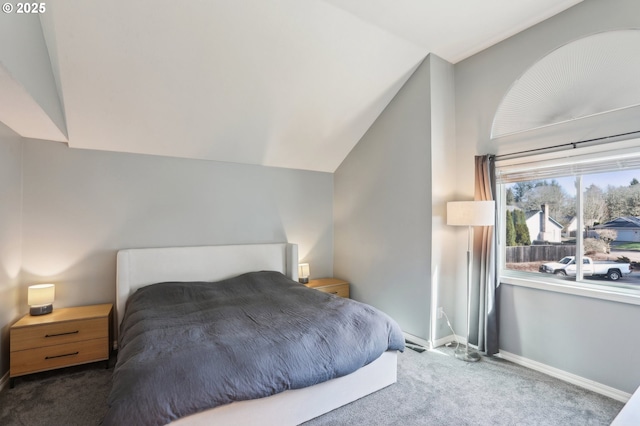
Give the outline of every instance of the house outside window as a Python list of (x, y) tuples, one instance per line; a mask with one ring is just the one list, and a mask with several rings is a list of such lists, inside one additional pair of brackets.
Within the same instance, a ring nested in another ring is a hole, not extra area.
[(640, 296), (640, 147), (640, 140), (634, 140), (605, 146), (551, 154), (496, 161), (496, 174), (498, 185), (498, 247), (501, 280), (524, 280), (552, 285), (612, 290)]

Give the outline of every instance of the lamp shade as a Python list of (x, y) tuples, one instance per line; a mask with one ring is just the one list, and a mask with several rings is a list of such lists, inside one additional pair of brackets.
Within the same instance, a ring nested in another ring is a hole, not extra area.
[(447, 224), (457, 226), (490, 226), (495, 224), (495, 201), (456, 201), (447, 203)]
[(299, 277), (302, 278), (308, 278), (310, 275), (310, 271), (309, 264), (307, 263), (301, 263), (303, 264), (299, 264)]
[(54, 302), (55, 294), (55, 284), (39, 284), (35, 285), (29, 286), (28, 291), (28, 305), (33, 306), (38, 306), (49, 305)]
[(309, 264), (307, 263), (303, 263), (299, 264), (298, 274), (299, 276), (298, 281), (305, 284), (309, 282), (310, 271)]

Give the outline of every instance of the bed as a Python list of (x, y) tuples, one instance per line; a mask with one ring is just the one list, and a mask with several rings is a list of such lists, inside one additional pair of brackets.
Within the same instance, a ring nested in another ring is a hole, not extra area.
[[(205, 298), (199, 292), (229, 291), (229, 287), (250, 288), (266, 293), (254, 296), (251, 292), (241, 293), (276, 303), (287, 303), (276, 308), (308, 321), (317, 313), (297, 310), (298, 299), (286, 299), (295, 293), (324, 309), (333, 310), (335, 304), (347, 304), (349, 309), (376, 310), (362, 304), (305, 288), (297, 283), (297, 246), (292, 243), (141, 249), (120, 250), (117, 257), (117, 286), (116, 303), (118, 324), (124, 332), (118, 339), (124, 343), (114, 373), (114, 387), (110, 396), (110, 406), (104, 425), (117, 424), (122, 418), (122, 411), (116, 415), (119, 404), (131, 396), (123, 397), (122, 390), (131, 387), (127, 380), (133, 380), (134, 360), (128, 358), (127, 352), (138, 354), (133, 342), (139, 342), (131, 330), (139, 330), (149, 319), (148, 308), (157, 303), (154, 298), (158, 291), (182, 297), (186, 293), (198, 300)], [(394, 383), (397, 377), (397, 351), (403, 349), (402, 333), (393, 320), (385, 326), (390, 330), (384, 348), (374, 357), (371, 353), (355, 356), (368, 360), (354, 371), (317, 383), (317, 379), (304, 378), (313, 385), (302, 387), (299, 383), (286, 390), (277, 389), (268, 396), (245, 400), (246, 396), (239, 395), (239, 399), (210, 409), (197, 408), (195, 412), (170, 419), (171, 424), (180, 425), (228, 424), (295, 425), (311, 419)], [(153, 364), (153, 368), (143, 367), (156, 376), (178, 377), (172, 368)], [(179, 303), (189, 312), (170, 321), (177, 322), (179, 318), (201, 315), (200, 311), (188, 311), (192, 304)], [(267, 292), (270, 285), (260, 286), (264, 279), (283, 295), (282, 301)], [(265, 376), (269, 380), (271, 372), (278, 365), (272, 363)], [(250, 312), (245, 318), (271, 314)], [(287, 359), (283, 364), (295, 364), (298, 354), (292, 359)], [(179, 336), (195, 333), (191, 326)], [(228, 379), (218, 377), (207, 382), (217, 383)], [(151, 327), (151, 333), (166, 327), (156, 325)], [(130, 299), (131, 303), (125, 319), (125, 307)], [(133, 307), (142, 304), (141, 315)], [(180, 374), (189, 375), (179, 364)], [(230, 379), (235, 383), (244, 380), (236, 377)], [(167, 349), (158, 349), (158, 353), (167, 354)], [(274, 353), (273, 357), (282, 357), (287, 354)], [(237, 396), (235, 388), (231, 387), (233, 398)], [(220, 342), (207, 343), (219, 348)], [(193, 359), (202, 359), (202, 355), (195, 355)], [(371, 342), (380, 341), (374, 335)], [(165, 387), (153, 384), (157, 390)], [(231, 358), (238, 358), (237, 350)], [(379, 342), (370, 346), (381, 347)], [(237, 344), (227, 344), (233, 349)], [(222, 372), (233, 368), (221, 368)], [(251, 373), (251, 377), (263, 375)], [(184, 337), (187, 344), (191, 338)], [(182, 413), (177, 407), (175, 413)], [(225, 320), (232, 323), (236, 320)]]

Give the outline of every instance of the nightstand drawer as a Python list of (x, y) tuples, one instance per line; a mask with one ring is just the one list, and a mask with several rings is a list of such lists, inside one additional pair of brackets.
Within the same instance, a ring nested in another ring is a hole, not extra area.
[(327, 293), (334, 294), (341, 297), (349, 298), (349, 284), (340, 284), (334, 285), (314, 288), (319, 291)]
[(310, 288), (323, 292), (336, 295), (341, 297), (348, 298), (350, 297), (349, 284), (348, 282), (340, 279), (334, 278), (322, 278), (318, 279), (314, 279), (305, 284), (304, 285)]
[(37, 348), (68, 343), (108, 337), (108, 317), (102, 318), (87, 319), (29, 326), (11, 329), (10, 336), (10, 348), (11, 352), (19, 351), (32, 348)]
[(57, 368), (75, 365), (89, 362), (105, 360), (109, 358), (109, 351), (108, 336), (103, 338), (95, 339), (87, 341), (77, 342), (13, 352), (10, 361), (10, 367), (11, 377)]

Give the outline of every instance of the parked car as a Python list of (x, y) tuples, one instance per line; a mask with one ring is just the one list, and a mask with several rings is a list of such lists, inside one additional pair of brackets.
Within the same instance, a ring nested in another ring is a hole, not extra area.
[[(625, 263), (610, 261), (593, 261), (588, 257), (583, 257), (583, 266), (582, 270), (584, 276), (588, 276), (605, 277), (613, 281), (615, 281), (631, 273), (631, 267), (629, 263)], [(574, 256), (567, 256), (557, 262), (553, 262), (542, 264), (539, 269), (540, 272), (553, 274), (561, 276), (576, 276), (576, 265)]]

